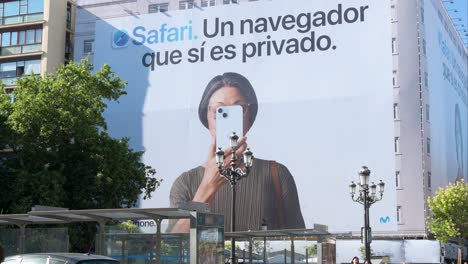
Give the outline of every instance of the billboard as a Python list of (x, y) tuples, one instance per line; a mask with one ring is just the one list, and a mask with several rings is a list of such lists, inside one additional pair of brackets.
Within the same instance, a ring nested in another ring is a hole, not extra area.
[(129, 136), (133, 149), (145, 151), (144, 162), (154, 167), (164, 181), (151, 200), (141, 200), (140, 207), (160, 207), (177, 206), (188, 201), (208, 202), (213, 212), (225, 215), (225, 226), (230, 227), (230, 186), (217, 173), (214, 156), (216, 106), (224, 105), (242, 105), (244, 138), (240, 141), (242, 150), (248, 146), (255, 155), (252, 171), (237, 184), (236, 230), (257, 230), (265, 219), (270, 229), (312, 227), (314, 223), (327, 224), (332, 231), (359, 230), (362, 225), (362, 206), (351, 201), (348, 186), (351, 180), (358, 181), (357, 171), (365, 164), (372, 170), (371, 181), (382, 179), (387, 185), (383, 200), (372, 207), (371, 224), (374, 230), (396, 230), (396, 211), (392, 74), (390, 7), (386, 1), (316, 1), (296, 0), (292, 1), (256, 1), (208, 7), (194, 6), (190, 9), (119, 17), (107, 15), (96, 21), (94, 65), (110, 64), (119, 77), (128, 81), (127, 94), (117, 103), (111, 103), (105, 115), (111, 135), (118, 137)]
[(432, 186), (433, 193), (439, 188), (460, 179), (468, 180), (468, 82), (467, 78), (468, 62), (467, 54), (463, 44), (440, 2), (432, 0), (425, 0), (423, 4), (424, 10), (424, 16), (425, 38), (423, 44), (423, 51), (427, 61), (425, 90), (429, 95), (428, 105), (426, 107), (426, 122), (430, 122), (430, 146)]

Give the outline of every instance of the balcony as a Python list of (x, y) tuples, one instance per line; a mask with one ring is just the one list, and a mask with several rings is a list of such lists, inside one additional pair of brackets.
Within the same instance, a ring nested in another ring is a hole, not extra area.
[(15, 55), (32, 53), (36, 52), (40, 52), (42, 48), (42, 44), (40, 43), (38, 44), (29, 44), (16, 46), (2, 47), (0, 49), (0, 56), (8, 56)]
[(15, 86), (16, 84), (17, 79), (21, 77), (6, 77), (4, 78), (0, 78), (0, 82), (4, 84), (3, 85), (8, 87), (9, 86)]
[[(0, 83), (4, 83), (2, 84), (6, 87), (4, 88), (8, 88), (16, 85), (18, 79), (20, 79), (24, 76), (28, 77), (29, 76), (31, 75), (27, 74), (22, 76), (16, 77), (0, 77)], [(35, 76), (39, 76), (39, 74), (35, 74)]]
[(11, 25), (16, 24), (33, 22), (43, 20), (43, 13), (33, 13), (35, 14), (30, 14), (20, 15), (16, 16), (4, 17), (0, 19), (0, 25)]

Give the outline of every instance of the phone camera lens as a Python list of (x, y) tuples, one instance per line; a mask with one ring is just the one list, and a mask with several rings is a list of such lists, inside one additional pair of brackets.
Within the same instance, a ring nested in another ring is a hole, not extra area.
[(222, 115), (225, 119), (228, 115), (227, 113), (223, 113)]
[(222, 108), (218, 108), (218, 113), (223, 113), (223, 109)]

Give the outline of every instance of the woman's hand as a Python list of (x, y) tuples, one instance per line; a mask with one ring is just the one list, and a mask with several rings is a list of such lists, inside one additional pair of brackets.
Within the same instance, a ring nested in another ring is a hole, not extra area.
[[(209, 203), (213, 200), (214, 196), (221, 187), (226, 181), (226, 179), (220, 175), (216, 162), (215, 154), (216, 150), (216, 143), (214, 142), (210, 145), (207, 162), (204, 165), (205, 170), (203, 178), (201, 183), (193, 199), (194, 202), (198, 202)], [(242, 137), (238, 142), (236, 153), (237, 157), (241, 160), (243, 156), (243, 153), (247, 147), (246, 141), (246, 137)], [(231, 158), (232, 154), (231, 149), (225, 150), (225, 157), (224, 166), (230, 166)]]
[[(196, 202), (209, 203), (212, 201), (215, 195), (222, 185), (226, 183), (226, 179), (220, 175), (216, 162), (215, 154), (216, 148), (216, 143), (214, 142), (209, 148), (208, 158), (204, 166), (205, 170), (203, 178), (201, 183), (196, 192), (192, 201)], [(177, 233), (184, 233), (189, 232), (190, 228), (190, 219), (179, 219), (170, 232)], [(242, 137), (238, 142), (236, 153), (239, 160), (242, 160), (243, 154), (247, 147), (246, 141), (246, 137)], [(231, 149), (225, 150), (225, 159), (224, 166), (230, 166), (231, 158), (232, 154)]]

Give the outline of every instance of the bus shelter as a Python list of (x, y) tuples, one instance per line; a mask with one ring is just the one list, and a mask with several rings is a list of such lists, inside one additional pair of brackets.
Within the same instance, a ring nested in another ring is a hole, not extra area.
[[(227, 241), (234, 236), (236, 244), (247, 245), (242, 249), (238, 248), (236, 251), (236, 258), (242, 263), (313, 263), (332, 264), (336, 263), (336, 239), (328, 232), (328, 228), (324, 225), (314, 224), (313, 229), (298, 229), (270, 230), (235, 232), (227, 232), (225, 235)], [(282, 249), (274, 246), (272, 245), (278, 242), (282, 244)], [(264, 249), (258, 250), (258, 241)], [(303, 243), (307, 243), (310, 247), (305, 247)], [(310, 246), (315, 250), (311, 254)], [(303, 244), (299, 248), (298, 244)]]
[[(0, 215), (0, 225), (13, 225), (17, 226), (19, 230), (18, 241), (18, 250), (17, 254), (25, 253), (25, 246), (27, 242), (31, 238), (27, 236), (26, 228), (36, 225), (60, 225), (81, 222), (94, 222), (98, 224), (99, 228), (95, 245), (97, 254), (106, 255), (110, 253), (108, 240), (105, 233), (107, 224), (116, 221), (139, 220), (153, 220), (156, 224), (155, 234), (151, 234), (148, 239), (150, 247), (147, 254), (142, 255), (139, 251), (137, 257), (142, 259), (145, 264), (158, 263), (201, 263), (213, 260), (220, 260), (224, 258), (224, 216), (205, 212), (176, 208), (124, 208), (122, 209), (69, 210), (30, 211), (26, 214), (10, 214)], [(190, 231), (189, 235), (179, 234), (170, 234), (164, 235), (177, 239), (181, 244), (186, 243), (189, 249), (189, 255), (185, 258), (181, 256), (177, 256), (172, 260), (162, 260), (161, 255), (163, 243), (163, 230), (161, 230), (161, 222), (166, 219), (170, 220), (185, 219), (190, 219)], [(119, 249), (123, 254), (117, 253), (114, 257), (123, 259), (128, 258), (125, 248), (125, 243), (122, 243)], [(133, 234), (138, 240), (149, 234)]]
[[(336, 255), (335, 238), (329, 234), (326, 225), (314, 225), (312, 229), (247, 231), (227, 233), (224, 232), (224, 216), (210, 213), (200, 208), (196, 210), (175, 208), (135, 208), (113, 209), (79, 210), (49, 210), (45, 208), (31, 211), (26, 214), (10, 214), (0, 215), (0, 225), (14, 225), (18, 227), (18, 250), (15, 254), (25, 253), (25, 246), (32, 233), (25, 232), (27, 228), (36, 225), (60, 225), (81, 222), (94, 222), (99, 226), (95, 245), (97, 254), (107, 255), (121, 260), (121, 263), (132, 264), (188, 263), (192, 264), (205, 263), (222, 263), (229, 258), (229, 251), (224, 250), (226, 241), (234, 236), (238, 244), (248, 245), (243, 250), (239, 250), (236, 254), (240, 263), (324, 263), (331, 264), (335, 263)], [(156, 227), (154, 233), (122, 234), (113, 234), (112, 239), (105, 231), (109, 223), (126, 220), (154, 220)], [(174, 220), (178, 219), (190, 219), (190, 232), (185, 234), (165, 233), (161, 226), (163, 220)], [(282, 250), (267, 254), (267, 249), (260, 254), (253, 252), (254, 244), (263, 240), (263, 244), (279, 242), (290, 244)], [(316, 243), (316, 257), (308, 256), (308, 251), (297, 245), (305, 241)], [(138, 242), (140, 246), (134, 252), (129, 251), (132, 242)], [(171, 255), (162, 255), (166, 248), (179, 244), (173, 248)]]

